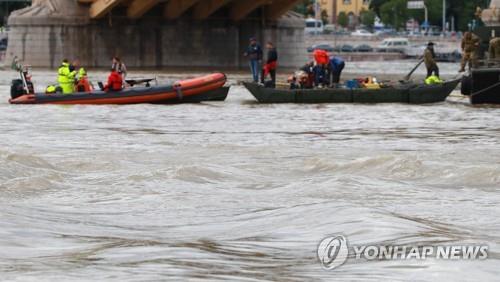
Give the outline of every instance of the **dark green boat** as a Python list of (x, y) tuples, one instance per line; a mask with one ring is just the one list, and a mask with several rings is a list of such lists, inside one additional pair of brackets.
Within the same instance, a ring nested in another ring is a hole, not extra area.
[(362, 103), (366, 104), (383, 103), (397, 103), (420, 104), (443, 102), (455, 90), (461, 79), (457, 79), (438, 84), (431, 85), (408, 83), (402, 83), (389, 87), (378, 89), (358, 89), (336, 88), (312, 89), (295, 89), (297, 90), (274, 88), (266, 88), (258, 84), (244, 82), (243, 84), (260, 103)]

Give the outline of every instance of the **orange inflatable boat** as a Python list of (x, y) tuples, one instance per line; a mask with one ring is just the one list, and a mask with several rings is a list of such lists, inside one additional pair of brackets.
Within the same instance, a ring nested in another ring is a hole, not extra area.
[(116, 92), (106, 92), (102, 91), (86, 92), (80, 92), (68, 95), (62, 94), (47, 94), (43, 93), (27, 94), (22, 95), (9, 100), (10, 104), (59, 104), (63, 105), (78, 104), (101, 105), (106, 104), (129, 104), (152, 103), (182, 103), (184, 98), (189, 99), (194, 99), (198, 96), (202, 96), (209, 92), (222, 88), (226, 82), (226, 76), (222, 73), (214, 73), (206, 76), (185, 80), (169, 85), (132, 87)]

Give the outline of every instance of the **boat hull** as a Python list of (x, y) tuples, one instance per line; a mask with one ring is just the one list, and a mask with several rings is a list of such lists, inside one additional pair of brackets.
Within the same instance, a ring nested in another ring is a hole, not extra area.
[(469, 96), (471, 104), (477, 105), (478, 104), (500, 104), (500, 68), (486, 68), (484, 69), (476, 69), (472, 70), (472, 74), (470, 80), (470, 92), (473, 93)]
[(229, 93), (230, 87), (222, 87), (217, 89), (196, 95), (185, 97), (180, 101), (170, 101), (160, 102), (160, 104), (167, 104), (186, 103), (190, 103), (213, 102), (221, 102), (225, 101)]
[(266, 88), (254, 83), (243, 83), (249, 92), (261, 103), (360, 103), (364, 104), (387, 103), (397, 103), (420, 104), (443, 102), (452, 92), (457, 86), (460, 80), (456, 80), (448, 81), (442, 84), (428, 85), (403, 84), (396, 87), (377, 89), (351, 89), (337, 88), (333, 89), (329, 88), (321, 89), (298, 89), (298, 90)]
[(40, 93), (36, 94), (24, 95), (18, 98), (8, 101), (12, 104), (57, 104), (61, 105), (82, 104), (98, 105), (113, 104), (129, 104), (152, 103), (183, 103), (185, 99), (186, 101), (211, 97), (206, 94), (217, 90), (223, 87), (226, 82), (226, 76), (221, 73), (218, 73), (192, 79), (181, 81), (171, 85), (156, 86), (150, 87), (137, 87), (129, 88), (116, 92), (111, 92), (97, 91), (89, 93), (75, 93), (70, 95), (58, 94), (44, 94)]

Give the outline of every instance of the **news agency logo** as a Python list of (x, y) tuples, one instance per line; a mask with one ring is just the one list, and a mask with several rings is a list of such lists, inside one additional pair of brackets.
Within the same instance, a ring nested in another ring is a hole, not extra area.
[(318, 258), (323, 268), (327, 270), (332, 270), (341, 266), (347, 261), (350, 253), (353, 254), (352, 258), (358, 260), (363, 259), (368, 261), (381, 260), (424, 260), (429, 258), (441, 260), (484, 260), (488, 258), (488, 246), (484, 245), (452, 246), (453, 245), (431, 246), (385, 245), (365, 245), (349, 247), (346, 237), (341, 235), (324, 238), (319, 244), (317, 251)]
[(317, 251), (318, 257), (324, 269), (328, 270), (332, 270), (342, 265), (346, 262), (349, 252), (347, 240), (344, 236), (340, 235), (339, 236), (329, 237), (322, 240), (319, 245)]

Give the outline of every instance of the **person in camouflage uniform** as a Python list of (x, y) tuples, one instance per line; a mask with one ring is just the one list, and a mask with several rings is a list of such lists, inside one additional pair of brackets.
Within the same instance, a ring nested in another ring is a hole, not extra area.
[(500, 37), (495, 37), (497, 38), (493, 38), (490, 42), (489, 49), (489, 58), (493, 60), (500, 60)]
[(434, 49), (434, 45), (436, 45), (432, 42), (429, 42), (427, 47), (424, 52), (424, 56), (423, 56), (425, 64), (427, 71), (427, 78), (432, 77), (430, 76), (434, 75), (439, 78), (439, 69), (436, 62), (436, 55)]
[(480, 43), (480, 38), (475, 35), (471, 32), (466, 32), (462, 40), (461, 47), (463, 52), (460, 72), (464, 72), (467, 64), (468, 62), (470, 67), (475, 67), (477, 64), (477, 53)]

